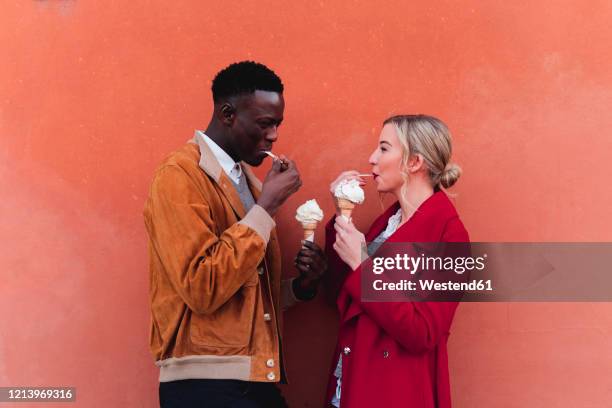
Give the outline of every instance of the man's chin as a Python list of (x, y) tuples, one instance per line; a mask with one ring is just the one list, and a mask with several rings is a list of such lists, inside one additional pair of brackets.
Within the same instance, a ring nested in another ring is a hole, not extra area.
[(260, 166), (263, 162), (264, 160), (267, 156), (264, 154), (262, 155), (258, 155), (254, 157), (250, 157), (242, 160), (244, 161), (244, 162), (251, 166), (256, 167)]

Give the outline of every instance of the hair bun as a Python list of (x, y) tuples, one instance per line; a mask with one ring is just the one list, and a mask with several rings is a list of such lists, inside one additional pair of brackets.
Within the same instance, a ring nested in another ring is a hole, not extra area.
[(440, 184), (445, 188), (449, 188), (454, 185), (462, 173), (461, 169), (457, 164), (453, 163), (448, 163), (440, 176)]

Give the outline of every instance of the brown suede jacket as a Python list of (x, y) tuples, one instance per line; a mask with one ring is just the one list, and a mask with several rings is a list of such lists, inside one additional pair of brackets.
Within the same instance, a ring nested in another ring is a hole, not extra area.
[[(285, 380), (281, 341), (281, 302), (286, 308), (297, 300), (291, 289), (291, 280), (282, 281), (280, 252), (274, 221), (262, 207), (256, 205), (246, 213), (236, 189), (205, 142), (200, 131), (196, 136), (180, 149), (172, 153), (156, 170), (144, 211), (145, 223), (149, 238), (151, 322), (150, 349), (160, 369), (160, 381), (206, 378), (276, 382)], [(241, 163), (253, 196), (257, 200), (261, 190), (261, 183), (246, 164)]]

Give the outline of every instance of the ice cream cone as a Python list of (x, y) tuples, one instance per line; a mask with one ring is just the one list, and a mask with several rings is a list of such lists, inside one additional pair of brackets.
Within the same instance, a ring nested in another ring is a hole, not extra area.
[(351, 219), (351, 215), (353, 210), (355, 206), (355, 203), (354, 203), (349, 200), (342, 198), (340, 198), (336, 197), (336, 205), (339, 210), (340, 210), (341, 214), (345, 217), (347, 221)]
[(303, 224), (302, 222), (303, 232), (303, 239), (306, 240), (313, 242), (314, 240), (314, 234), (317, 226), (317, 222), (309, 223), (304, 222)]
[(295, 218), (302, 225), (303, 231), (303, 240), (306, 241), (314, 242), (314, 235), (317, 224), (319, 222), (323, 219), (323, 213), (315, 199), (307, 201), (297, 208)]

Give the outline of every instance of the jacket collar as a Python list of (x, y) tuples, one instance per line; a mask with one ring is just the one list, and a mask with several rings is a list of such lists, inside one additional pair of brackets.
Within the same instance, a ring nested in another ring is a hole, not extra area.
[(223, 170), (235, 183), (239, 183), (239, 179), (242, 175), (242, 167), (236, 163), (230, 155), (226, 152), (214, 141), (202, 131), (196, 129), (196, 137), (203, 140), (209, 148), (212, 153), (215, 157)]
[[(245, 216), (246, 212), (238, 193), (232, 182), (223, 169), (218, 160), (204, 139), (204, 132), (196, 130), (193, 138), (187, 142), (195, 144), (199, 147), (200, 153), (199, 167), (214, 180), (221, 190), (238, 216), (241, 218)], [(261, 192), (262, 187), (262, 183), (253, 173), (250, 166), (241, 161), (240, 164), (245, 175), (246, 175), (248, 184), (255, 200), (257, 200)]]

